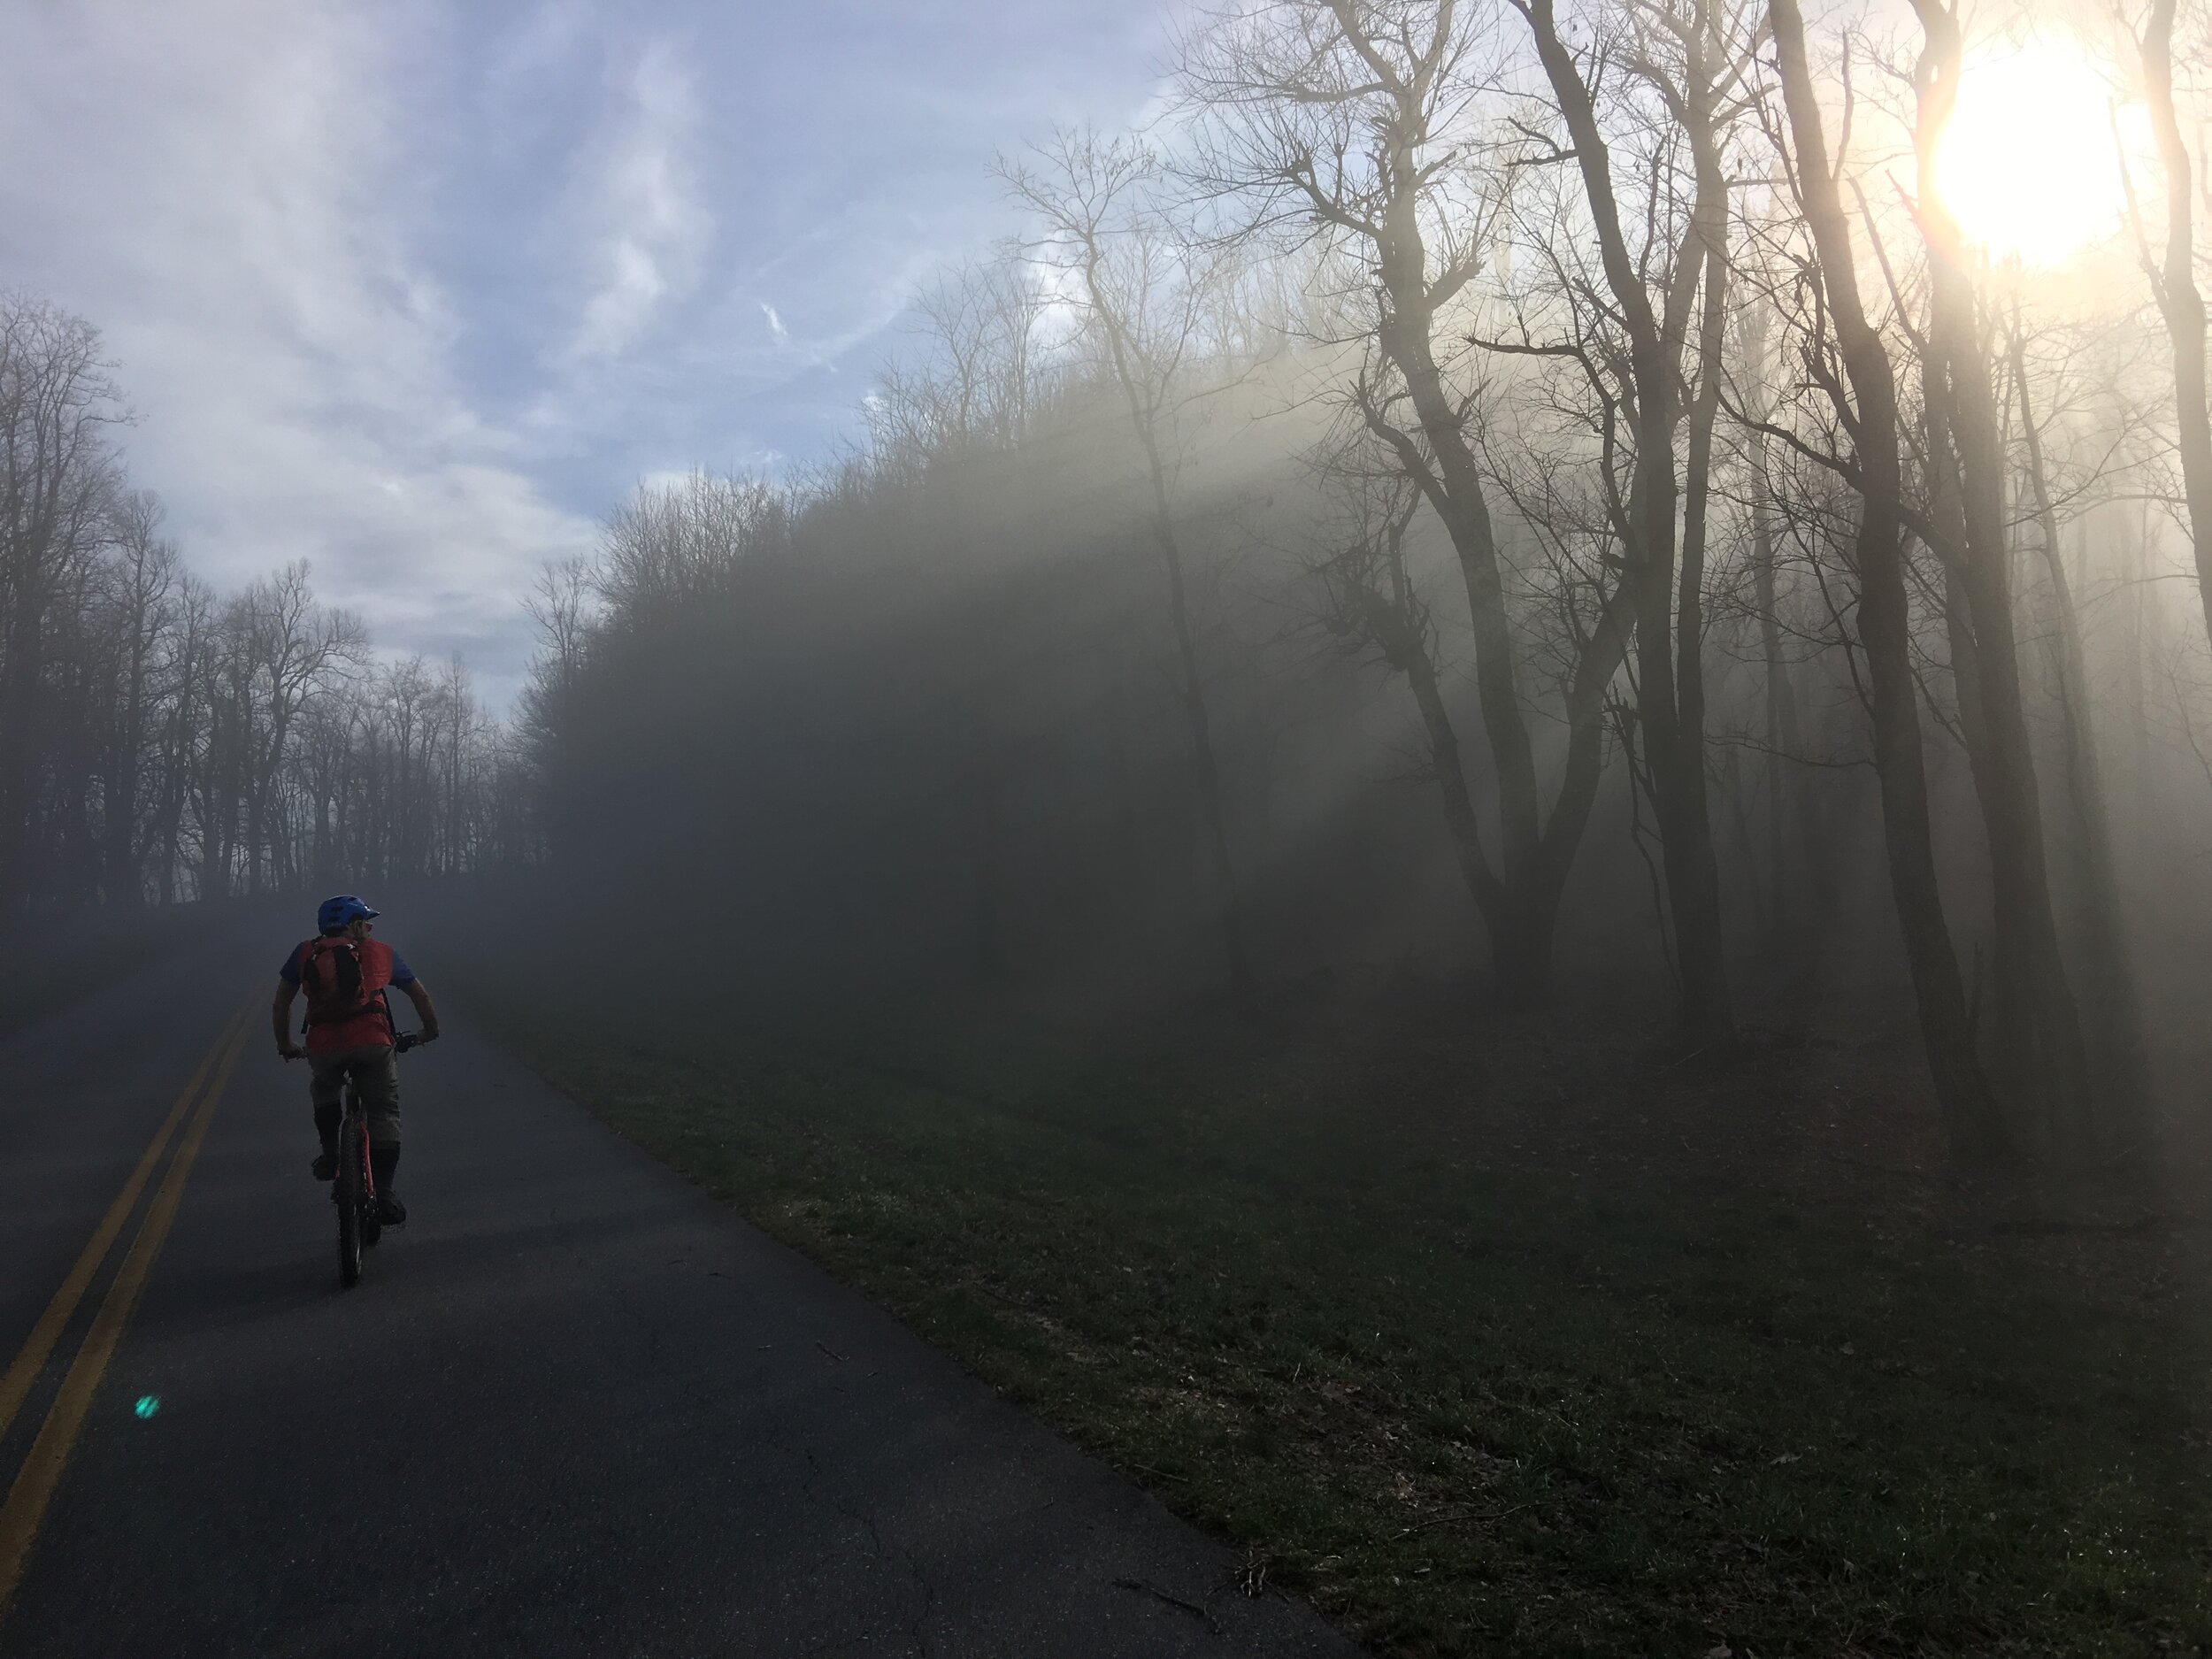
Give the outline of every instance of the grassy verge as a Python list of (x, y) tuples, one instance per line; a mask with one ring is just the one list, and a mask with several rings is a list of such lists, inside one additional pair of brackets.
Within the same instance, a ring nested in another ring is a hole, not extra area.
[(2197, 1240), (2150, 1230), (2047, 1235), (1979, 1220), (1932, 1179), (1907, 1065), (1884, 1050), (1773, 1047), (1714, 1077), (1657, 1068), (1636, 1039), (1470, 1022), (1452, 1010), (1288, 1014), (1119, 1057), (834, 1057), (765, 1041), (578, 1041), (575, 1024), (492, 1005), (511, 1039), (556, 1084), (767, 1230), (826, 1263), (995, 1384), (1246, 1552), (1244, 1580), (1300, 1593), (1385, 1654), (2153, 1654), (2210, 1643), (2200, 1344), (2178, 1283)]

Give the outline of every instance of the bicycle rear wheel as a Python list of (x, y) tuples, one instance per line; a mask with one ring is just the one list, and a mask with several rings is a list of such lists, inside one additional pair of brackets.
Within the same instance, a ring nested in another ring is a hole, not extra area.
[(334, 1196), (338, 1214), (338, 1244), (339, 1274), (342, 1287), (356, 1286), (360, 1278), (363, 1241), (362, 1221), (366, 1171), (359, 1135), (348, 1136), (342, 1130), (340, 1159)]

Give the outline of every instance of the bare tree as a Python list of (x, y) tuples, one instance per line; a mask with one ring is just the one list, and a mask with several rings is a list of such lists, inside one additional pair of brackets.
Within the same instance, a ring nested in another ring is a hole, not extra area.
[(306, 561), (297, 561), (250, 587), (237, 603), (237, 626), (242, 632), (249, 690), (245, 713), (248, 890), (259, 891), (275, 879), (289, 853), (280, 833), (282, 823), (279, 792), (294, 724), (315, 691), (331, 676), (363, 664), (367, 644), (365, 630), (351, 614), (316, 604)]
[(1806, 365), (1853, 439), (1852, 480), (1862, 497), (1854, 560), (1859, 586), (1857, 619), (1870, 680), (1867, 701), (1882, 792), (1886, 847), (1893, 895), (1912, 976), (1924, 1042), (1954, 1148), (1971, 1160), (2004, 1151), (2008, 1141), (1977, 1057), (1974, 1029), (1943, 907), (1935, 865), (1919, 713), (1910, 654), (1909, 603), (1902, 570), (1903, 479), (1895, 373), (1886, 348), (1868, 314), (1859, 287), (1857, 254), (1839, 185), (1841, 156), (1832, 161), (1796, 0), (1772, 0), (1770, 12), (1793, 153), (1793, 179), (1818, 260), (1808, 273), (1823, 296), (1842, 374), (1830, 360), (1824, 337), (1808, 342)]
[(2004, 327), (2008, 365), (2016, 401), (2024, 465), (2055, 631), (2052, 669), (2065, 787), (2062, 796), (2077, 855), (2088, 983), (2084, 998), (2095, 1018), (2093, 1035), (2101, 1041), (2101, 1068), (2116, 1120), (2116, 1138), (2139, 1156), (2146, 1150), (2149, 1081), (2146, 1041), (2114, 848), (2105, 775), (2093, 710), (2087, 661), (2076, 598), (2062, 554), (2060, 501), (2047, 455), (2045, 425), (2039, 416), (2026, 332), (2016, 308)]
[(1199, 244), (1178, 238), (1148, 198), (1163, 177), (1157, 156), (1135, 141), (1063, 131), (1036, 152), (1033, 165), (1001, 161), (1000, 173), (1015, 198), (1039, 216), (1042, 230), (1040, 257), (1074, 280), (1079, 303), (1095, 334), (1141, 452), (1150, 495), (1150, 530), (1166, 576), (1181, 706), (1188, 731), (1203, 834), (1212, 864), (1229, 979), (1240, 992), (1253, 981), (1243, 905), (1230, 843), (1203, 667), (1200, 660), (1187, 557), (1171, 505), (1171, 473), (1175, 411), (1193, 395), (1192, 372), (1209, 348), (1203, 328), (1221, 273)]
[(1785, 481), (1778, 478), (1770, 425), (1786, 393), (1787, 364), (1776, 352), (1777, 308), (1765, 294), (1750, 295), (1736, 313), (1734, 349), (1738, 412), (1745, 417), (1751, 591), (1749, 601), (1759, 634), (1766, 803), (1766, 860), (1772, 900), (1767, 922), (1777, 959), (1801, 951), (1801, 938), (1828, 922), (1837, 887), (1825, 842), (1820, 800), (1805, 779), (1809, 759), (1801, 695), (1792, 657), (1802, 649), (1796, 627), (1785, 625), (1789, 596), (1783, 588), (1785, 529), (1806, 503), (1786, 500)]
[(539, 629), (550, 686), (563, 695), (574, 686), (582, 667), (590, 628), (593, 576), (589, 563), (580, 557), (548, 564), (541, 569), (531, 593), (523, 602), (525, 612)]
[(157, 740), (157, 764), (160, 780), (150, 835), (155, 850), (154, 889), (159, 903), (171, 903), (183, 895), (188, 808), (194, 798), (202, 765), (208, 707), (206, 664), (216, 629), (217, 605), (211, 589), (187, 572), (180, 579), (174, 623), (165, 637), (161, 665), (164, 710)]
[(609, 517), (603, 555), (593, 570), (596, 595), (622, 615), (658, 620), (673, 618), (727, 593), (741, 570), (773, 557), (787, 545), (792, 503), (785, 491), (761, 479), (719, 476), (698, 470), (682, 482), (641, 487), (634, 498)]
[(891, 362), (879, 373), (877, 393), (865, 406), (878, 465), (923, 466), (984, 449), (1018, 449), (1030, 434), (1041, 380), (1039, 324), (1049, 306), (1018, 245), (1009, 245), (989, 259), (964, 261), (923, 287), (911, 303), (911, 326), (925, 340), (927, 357), (918, 368)]
[(21, 906), (32, 895), (49, 633), (54, 605), (70, 571), (88, 560), (104, 532), (105, 509), (116, 488), (106, 434), (121, 415), (119, 396), (99, 354), (99, 335), (89, 323), (27, 295), (0, 295), (0, 911)]
[(2154, 258), (2131, 188), (2131, 204), (2144, 267), (2171, 343), (2176, 406), (2176, 438), (2183, 473), (2184, 503), (2208, 634), (2212, 638), (2212, 388), (2208, 388), (2206, 302), (2197, 283), (2194, 225), (2196, 173), (2177, 114), (2174, 74), (2174, 43), (2180, 0), (2153, 0), (2137, 43), (2143, 84), (2163, 173), (2165, 215), (2163, 250)]
[(413, 857), (395, 855), (393, 843), (426, 832), (380, 795), (374, 745), (357, 742), (369, 639), (358, 618), (316, 603), (302, 561), (223, 598), (188, 572), (154, 495), (130, 488), (108, 437), (123, 411), (90, 324), (41, 300), (0, 296), (0, 911), (31, 904), (165, 902), (280, 888), (338, 870), (349, 850), (366, 850), (389, 869), (455, 869), (492, 851), (485, 825), (514, 813), (477, 797), (518, 787), (457, 667), (447, 671), (435, 763), (392, 774), (403, 786), (425, 771), (428, 841)]
[(1980, 741), (1969, 746), (1990, 854), (1993, 891), (1996, 1044), (2008, 1077), (2007, 1093), (2039, 1119), (2034, 1127), (2062, 1156), (2078, 1156), (2090, 1148), (2090, 1075), (2079, 1018), (2055, 924), (2034, 763), (2022, 697), (2013, 603), (2000, 412), (1972, 273), (1962, 232), (1937, 184), (1937, 147), (1955, 105), (1963, 58), (1962, 22), (1948, 0), (1913, 0), (1924, 35), (1915, 73), (1918, 184), (1916, 217), (1929, 263), (1929, 385), (1946, 442), (1930, 460), (1957, 488), (1959, 542), (1953, 555), (1972, 642), (1971, 695), (1979, 706)]
[(109, 632), (119, 652), (110, 746), (111, 759), (106, 786), (105, 888), (110, 901), (135, 904), (143, 901), (142, 829), (148, 814), (142, 798), (148, 763), (158, 761), (153, 751), (157, 660), (163, 637), (173, 624), (181, 569), (176, 544), (158, 535), (163, 508), (149, 491), (121, 495), (113, 507), (113, 556), (109, 574)]
[(1496, 775), (1500, 837), (1495, 856), (1483, 845), (1462, 866), (1488, 933), (1498, 988), (1507, 998), (1542, 1002), (1552, 995), (1554, 943), (1560, 901), (1589, 817), (1603, 762), (1605, 690), (1625, 654), (1632, 614), (1625, 585), (1601, 585), (1571, 595), (1560, 684), (1568, 737), (1557, 787), (1547, 808), (1521, 677), (1532, 647), (1513, 605), (1477, 439), (1479, 389), (1470, 371), (1463, 300), (1484, 264), (1494, 205), (1475, 159), (1494, 41), (1454, 0), (1286, 0), (1218, 14), (1182, 43), (1184, 95), (1210, 115), (1192, 172), (1200, 188), (1249, 204), (1251, 233), (1314, 250), (1317, 269), (1336, 281), (1320, 344), (1356, 358), (1341, 396), (1350, 417), (1383, 445), (1444, 526), (1457, 558), (1472, 629), (1480, 715)]
[(1408, 567), (1404, 541), (1423, 501), (1418, 488), (1371, 444), (1355, 444), (1322, 458), (1324, 474), (1343, 507), (1336, 533), (1308, 564), (1320, 594), (1319, 621), (1340, 649), (1386, 667), (1406, 680), (1422, 722), (1429, 769), (1461, 875), (1471, 890), (1479, 890), (1488, 875), (1476, 804), (1440, 669), (1438, 631), (1429, 601)]
[[(1573, 158), (1598, 244), (1605, 300), (1576, 284), (1566, 290), (1617, 320), (1624, 349), (1579, 351), (1598, 396), (1617, 411), (1632, 448), (1625, 498), (1617, 521), (1636, 613), (1637, 709), (1661, 836), (1689, 1034), (1703, 1046), (1725, 1041), (1732, 1027), (1706, 772), (1703, 595), (1713, 457), (1728, 308), (1730, 187), (1725, 155), (1731, 126), (1744, 104), (1757, 33), (1750, 7), (1710, 0), (1638, 0), (1617, 42), (1602, 34), (1581, 54), (1563, 37), (1553, 0), (1508, 0), (1530, 29), (1567, 142), (1551, 151)], [(1625, 54), (1636, 83), (1655, 94), (1672, 130), (1655, 141), (1645, 201), (1625, 219), (1611, 141), (1601, 120), (1594, 72), (1611, 53)], [(1677, 136), (1689, 160), (1686, 211), (1678, 209), (1665, 152)], [(1644, 247), (1634, 246), (1630, 224), (1644, 226)], [(1605, 331), (1601, 322), (1584, 326), (1585, 338)]]

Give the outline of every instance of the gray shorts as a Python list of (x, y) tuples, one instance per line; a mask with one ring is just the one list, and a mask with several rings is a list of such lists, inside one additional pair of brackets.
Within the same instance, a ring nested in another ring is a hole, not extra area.
[(344, 1087), (349, 1078), (357, 1083), (367, 1118), (371, 1145), (376, 1147), (397, 1147), (402, 1141), (396, 1051), (388, 1043), (309, 1054), (311, 1073), (310, 1092), (317, 1125), (327, 1145), (342, 1117)]

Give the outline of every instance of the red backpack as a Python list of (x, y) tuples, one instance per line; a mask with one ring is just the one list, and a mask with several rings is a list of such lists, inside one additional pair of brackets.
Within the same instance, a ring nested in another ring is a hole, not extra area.
[(301, 964), (301, 983), (307, 998), (304, 1028), (344, 1024), (369, 1012), (379, 1013), (389, 1025), (389, 1012), (382, 999), (380, 987), (365, 990), (360, 943), (345, 934), (322, 936), (310, 943)]

